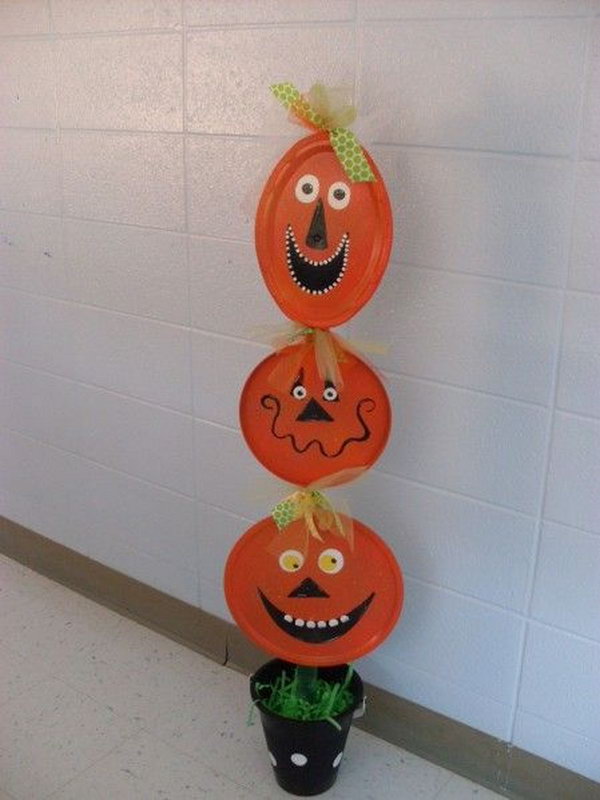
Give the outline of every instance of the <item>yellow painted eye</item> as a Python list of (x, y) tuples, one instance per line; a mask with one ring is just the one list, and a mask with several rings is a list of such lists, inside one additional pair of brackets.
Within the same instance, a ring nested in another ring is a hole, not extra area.
[(321, 570), (329, 574), (334, 574), (338, 572), (343, 568), (344, 562), (344, 558), (342, 554), (338, 549), (330, 548), (323, 551), (319, 556), (318, 561), (318, 565)]
[(303, 566), (304, 560), (304, 556), (297, 550), (290, 549), (283, 552), (279, 557), (279, 564), (282, 569), (288, 572), (294, 572), (298, 570)]

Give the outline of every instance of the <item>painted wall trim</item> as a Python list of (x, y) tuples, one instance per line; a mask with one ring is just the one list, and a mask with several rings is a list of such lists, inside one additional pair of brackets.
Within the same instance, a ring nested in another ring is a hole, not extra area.
[[(368, 712), (356, 726), (515, 800), (591, 800), (600, 797), (600, 784), (452, 719), (367, 683)], [(0, 552), (46, 576), (211, 658), (219, 663), (248, 674), (268, 659), (267, 655), (251, 645), (234, 625), (136, 580), (0, 516)]]

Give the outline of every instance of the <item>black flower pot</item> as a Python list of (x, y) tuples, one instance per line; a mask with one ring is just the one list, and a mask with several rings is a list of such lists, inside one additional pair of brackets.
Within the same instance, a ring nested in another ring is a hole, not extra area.
[[(257, 703), (271, 761), (278, 784), (289, 793), (303, 796), (316, 795), (326, 791), (335, 782), (353, 717), (358, 708), (362, 708), (364, 697), (363, 684), (359, 674), (353, 673), (348, 687), (354, 698), (351, 706), (343, 713), (333, 718), (341, 728), (339, 729), (327, 720), (311, 721), (299, 721), (283, 717), (264, 708), (261, 703)], [(284, 669), (289, 676), (293, 673), (296, 665), (277, 659), (264, 664), (250, 679), (252, 701), (261, 701), (255, 685), (272, 683)], [(348, 665), (318, 668), (318, 676), (332, 683), (343, 682), (347, 673)]]

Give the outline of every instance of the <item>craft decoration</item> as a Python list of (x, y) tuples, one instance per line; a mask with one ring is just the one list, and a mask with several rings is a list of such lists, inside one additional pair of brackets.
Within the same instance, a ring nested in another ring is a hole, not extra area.
[(228, 559), (225, 572), (225, 593), (230, 610), (241, 629), (259, 646), (278, 657), (298, 664), (312, 666), (329, 666), (351, 661), (369, 652), (380, 644), (393, 628), (402, 607), (403, 585), (400, 570), (392, 553), (380, 537), (358, 520), (353, 520), (354, 539), (352, 548), (346, 539), (322, 528), (318, 530), (319, 538), (307, 536), (304, 519), (296, 519), (280, 531), (271, 516), (255, 524), (238, 540)]
[(392, 552), (377, 534), (328, 499), (322, 490), (354, 480), (374, 464), (386, 445), (391, 425), (390, 401), (379, 377), (350, 344), (328, 329), (350, 319), (372, 296), (387, 266), (392, 242), (392, 216), (385, 185), (373, 161), (347, 127), (355, 118), (355, 107), (317, 83), (305, 97), (290, 82), (270, 87), (295, 121), (309, 128), (312, 134), (293, 145), (275, 167), (264, 188), (257, 210), (255, 232), (258, 261), (267, 287), (286, 316), (292, 320), (272, 341), (275, 351), (256, 366), (246, 382), (240, 398), (240, 424), (246, 443), (263, 466), (296, 488), (238, 540), (227, 559), (224, 578), (226, 601), (238, 625), (255, 644), (277, 657), (260, 668), (250, 679), (252, 701), (258, 706), (275, 776), (281, 787), (296, 795), (314, 795), (326, 791), (335, 781), (353, 716), (365, 705), (362, 680), (348, 663), (375, 649), (393, 629), (403, 604), (403, 578)]
[(317, 328), (327, 328), (339, 325), (351, 318), (369, 299), (377, 287), (388, 263), (392, 239), (392, 214), (385, 185), (372, 159), (346, 128), (334, 124), (325, 110), (316, 111), (286, 83), (273, 89), (298, 118), (318, 132), (301, 140), (289, 149), (274, 169), (265, 186), (257, 210), (255, 232), (257, 256), (264, 280), (275, 301), (289, 318)]
[(383, 451), (388, 438), (391, 422), (391, 409), (385, 388), (374, 371), (360, 359), (350, 352), (338, 350), (336, 361), (339, 373), (338, 382), (319, 373), (314, 346), (308, 342), (286, 347), (263, 360), (250, 375), (243, 389), (240, 401), (240, 420), (242, 432), (249, 448), (262, 465), (279, 477), (295, 485), (306, 487), (335, 474), (340, 478), (328, 484), (333, 485), (345, 482), (371, 466)]
[(353, 543), (353, 534), (352, 519), (336, 511), (327, 497), (321, 492), (315, 489), (295, 491), (274, 507), (271, 514), (279, 530), (283, 530), (294, 521), (304, 518), (306, 534), (322, 541), (322, 537), (319, 532), (319, 528), (339, 535), (347, 539), (352, 549)]

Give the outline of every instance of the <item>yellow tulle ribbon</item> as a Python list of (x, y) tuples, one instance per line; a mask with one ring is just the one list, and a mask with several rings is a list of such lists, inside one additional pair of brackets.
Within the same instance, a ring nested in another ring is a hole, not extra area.
[(298, 345), (296, 356), (288, 359), (275, 367), (269, 379), (272, 385), (282, 389), (295, 379), (302, 361), (307, 353), (307, 348), (313, 348), (318, 374), (322, 381), (330, 380), (337, 388), (343, 388), (344, 383), (340, 368), (348, 353), (366, 362), (373, 370), (377, 371), (363, 353), (382, 354), (387, 352), (387, 346), (374, 342), (349, 340), (326, 329), (311, 328), (296, 322), (290, 322), (279, 325), (262, 327), (253, 329), (253, 337), (269, 343), (277, 352), (293, 345)]
[(356, 137), (347, 127), (356, 118), (356, 110), (352, 104), (345, 102), (344, 90), (327, 89), (323, 84), (315, 84), (305, 96), (291, 83), (285, 82), (272, 85), (271, 90), (275, 96), (299, 121), (313, 129), (325, 131), (329, 137), (330, 143), (348, 178), (353, 182), (374, 182), (376, 178)]
[(304, 519), (307, 536), (311, 536), (323, 542), (321, 531), (331, 532), (346, 539), (352, 548), (353, 542), (353, 527), (351, 517), (339, 513), (325, 495), (316, 488), (297, 489), (273, 508), (271, 514), (279, 530), (283, 531), (292, 523), (300, 519)]

